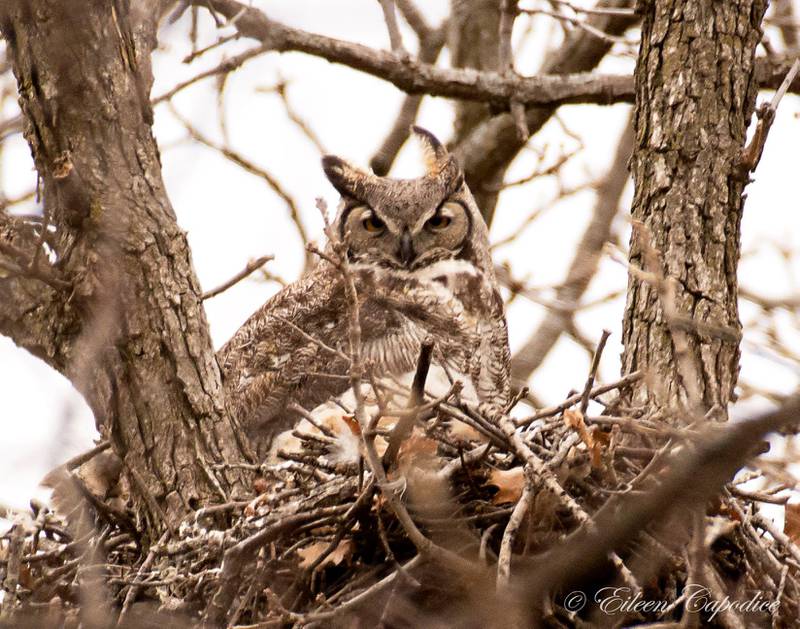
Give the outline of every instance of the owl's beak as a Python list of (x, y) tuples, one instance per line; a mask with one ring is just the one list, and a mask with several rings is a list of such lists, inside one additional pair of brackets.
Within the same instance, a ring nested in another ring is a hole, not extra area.
[(400, 240), (399, 259), (407, 268), (416, 256), (413, 246), (413, 243), (410, 231), (406, 227), (402, 232)]

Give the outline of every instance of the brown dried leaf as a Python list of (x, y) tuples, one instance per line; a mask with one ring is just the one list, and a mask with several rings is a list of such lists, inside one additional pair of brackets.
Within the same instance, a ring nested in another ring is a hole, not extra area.
[(269, 495), (266, 493), (261, 493), (248, 503), (244, 508), (244, 514), (248, 517), (252, 517), (258, 514), (259, 508), (264, 505), (269, 503)]
[(585, 424), (582, 413), (577, 410), (568, 409), (563, 412), (563, 420), (566, 426), (577, 430), (580, 432), (581, 427), (585, 428)]
[(398, 459), (409, 458), (413, 458), (417, 456), (435, 455), (437, 451), (438, 445), (436, 441), (426, 436), (424, 432), (417, 427), (414, 427), (412, 433), (401, 445), (398, 452)]
[(590, 431), (587, 427), (582, 413), (578, 410), (566, 409), (563, 414), (563, 420), (567, 426), (577, 431), (582, 441), (585, 445), (590, 455), (591, 464), (593, 469), (601, 468), (603, 463), (602, 458), (602, 445), (601, 441), (595, 438), (596, 430)]
[(27, 589), (32, 589), (36, 581), (30, 571), (29, 567), (25, 564), (21, 564), (19, 571), (19, 584), (23, 587)]
[(354, 436), (361, 436), (361, 428), (354, 415), (341, 414), (340, 418), (350, 430)]
[(495, 486), (499, 489), (492, 499), (493, 504), (498, 505), (508, 503), (516, 503), (521, 496), (525, 483), (524, 471), (522, 465), (508, 470), (493, 470), (486, 485), (489, 486)]
[(414, 427), (412, 433), (400, 446), (397, 457), (398, 468), (406, 471), (412, 468), (420, 468), (431, 469), (437, 466), (438, 460), (437, 453), (438, 447), (438, 443), (434, 440), (426, 436), (424, 432), (419, 427)]
[(253, 480), (252, 485), (253, 491), (258, 495), (263, 494), (267, 492), (269, 488), (269, 484), (267, 480), (262, 476), (258, 476)]
[[(341, 540), (335, 549), (323, 559), (319, 567), (324, 567), (330, 565), (340, 565), (344, 560), (349, 560), (353, 553), (354, 549), (353, 540), (348, 539)], [(297, 554), (301, 557), (300, 568), (310, 568), (328, 547), (330, 542), (318, 541), (297, 550)]]
[(800, 504), (794, 503), (787, 503), (785, 506), (785, 510), (784, 533), (796, 543), (800, 542)]

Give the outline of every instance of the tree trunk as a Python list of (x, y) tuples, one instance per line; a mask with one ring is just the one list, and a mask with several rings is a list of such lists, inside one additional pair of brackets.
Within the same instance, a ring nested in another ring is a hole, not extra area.
[(91, 406), (100, 431), (110, 439), (128, 477), (139, 526), (151, 540), (198, 505), (225, 501), (246, 492), (245, 478), (236, 470), (219, 471), (214, 465), (244, 460), (237, 429), (225, 412), (219, 374), (185, 234), (178, 226), (161, 179), (159, 154), (152, 132), (150, 52), (155, 45), (156, 21), (163, 8), (159, 3), (116, 1), (65, 2), (13, 1), (0, 9), (0, 24), (17, 81), (28, 140), (42, 184), (45, 218), (54, 228), (50, 240), (58, 259), (53, 265), (34, 251), (38, 243), (6, 228), (28, 251), (45, 283), (27, 273), (0, 279), (0, 331), (66, 375)]
[[(499, 71), (500, 22), (502, 1), (494, 0), (451, 0), (451, 16), (448, 25), (448, 46), (450, 53), (452, 66), (456, 68), (471, 68), (483, 71)], [(492, 113), (490, 106), (486, 103), (463, 101), (454, 102), (455, 112), (453, 145), (458, 145), (481, 124), (491, 117)], [(471, 190), (478, 206), (487, 224), (491, 225), (500, 189), (506, 168), (502, 168)]]
[[(642, 45), (635, 73), (636, 96), (635, 143), (631, 166), (635, 187), (632, 213), (634, 228), (630, 253), (631, 272), (623, 328), (623, 374), (642, 369), (649, 375), (634, 391), (634, 401), (655, 408), (694, 406), (705, 412), (712, 409), (723, 419), (733, 398), (738, 371), (740, 325), (737, 306), (737, 267), (740, 254), (740, 229), (745, 181), (738, 164), (758, 91), (754, 73), (755, 50), (761, 36), (760, 26), (767, 1), (716, 2), (712, 0), (656, 0), (643, 3)], [(639, 268), (663, 277), (661, 296), (656, 282), (636, 274)]]

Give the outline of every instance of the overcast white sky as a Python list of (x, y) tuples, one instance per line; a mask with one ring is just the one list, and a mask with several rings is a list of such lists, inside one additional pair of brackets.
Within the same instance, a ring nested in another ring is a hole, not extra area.
[[(230, 77), (226, 93), (226, 121), (231, 146), (276, 176), (298, 203), (309, 234), (318, 239), (322, 226), (313, 199), (322, 195), (333, 208), (338, 199), (320, 170), (318, 150), (286, 119), (284, 107), (276, 96), (257, 91), (286, 78), (290, 102), (316, 133), (327, 150), (365, 166), (392, 123), (403, 94), (390, 85), (354, 71), (297, 53), (270, 54), (254, 60)], [(266, 185), (210, 150), (184, 141), (185, 133), (164, 104), (156, 108), (155, 133), (162, 147), (165, 182), (181, 226), (187, 230), (202, 287), (211, 289), (241, 270), (249, 259), (266, 254), (276, 255), (269, 269), (287, 279), (294, 279), (302, 267), (303, 249), (283, 203)], [(0, 503), (24, 507), (32, 495), (45, 496), (36, 483), (53, 466), (91, 446), (94, 430), (92, 415), (65, 379), (0, 336)], [(797, 251), (800, 226), (796, 188), (800, 101), (791, 95), (783, 101), (749, 194), (742, 226), (745, 256), (739, 273), (742, 284), (769, 298), (797, 294), (798, 263), (781, 258), (774, 245)], [(594, 195), (589, 189), (553, 206), (512, 245), (496, 250), (496, 262), (511, 261), (516, 274), (538, 288), (559, 284), (593, 207)], [(560, 122), (552, 121), (531, 143), (549, 162), (577, 145), (561, 125), (582, 138), (584, 149), (562, 169), (568, 186), (602, 176), (614, 152), (628, 109), (623, 105), (610, 107), (574, 106), (561, 108)], [(301, 28), (377, 47), (388, 46), (379, 3), (360, 0), (256, 1), (271, 17)], [(275, 284), (248, 279), (206, 304), (215, 346), (223, 344), (252, 311), (278, 288)], [(570, 389), (582, 386), (589, 365), (586, 353), (569, 340), (562, 339), (532, 381), (533, 390), (545, 401), (559, 401)], [(154, 59), (154, 96), (220, 61), (218, 51), (186, 67), (180, 60), (189, 52), (187, 19), (162, 31), (163, 46)], [(491, 234), (495, 242), (516, 231), (529, 212), (553, 199), (557, 185), (550, 179), (503, 193)], [(741, 378), (776, 391), (789, 392), (798, 384), (798, 364), (752, 351), (757, 335), (746, 338)], [(619, 373), (622, 298), (578, 315), (579, 329), (595, 341), (605, 327), (614, 333), (603, 357), (600, 376), (609, 381)], [(206, 134), (220, 141), (214, 79), (197, 84), (174, 99), (176, 108)], [(27, 146), (20, 137), (9, 142), (0, 157), (0, 182), (9, 197), (30, 188), (35, 178)], [(543, 312), (519, 297), (508, 312), (512, 351), (523, 343)], [(453, 111), (448, 100), (427, 98), (418, 122), (446, 141), (452, 128)], [(605, 259), (587, 295), (587, 302), (625, 286), (627, 273), (620, 265)], [(536, 39), (518, 50), (517, 69), (523, 73), (534, 73), (542, 57), (542, 42), (549, 41), (540, 24)], [(409, 177), (421, 172), (417, 146), (406, 146), (392, 175)], [(537, 166), (536, 151), (525, 150), (509, 170), (509, 180), (525, 176)], [(447, 0), (424, 0), (425, 9), (435, 24), (448, 12)], [(215, 40), (216, 34), (208, 15), (201, 15), (201, 46)], [(620, 72), (632, 69), (633, 59), (607, 59), (601, 69)], [(244, 40), (224, 49), (229, 56), (253, 45)], [(743, 301), (742, 322), (751, 322), (755, 311)], [(782, 315), (784, 329), (797, 329), (795, 316)], [(617, 229), (627, 244), (626, 221), (619, 219)], [(413, 48), (413, 36), (406, 32), (407, 46)], [(8, 105), (3, 115), (13, 114), (14, 106)]]

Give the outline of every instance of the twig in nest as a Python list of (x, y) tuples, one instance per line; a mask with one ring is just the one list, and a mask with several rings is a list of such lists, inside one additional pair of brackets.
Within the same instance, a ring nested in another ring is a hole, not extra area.
[(201, 298), (203, 301), (217, 296), (230, 288), (260, 268), (269, 261), (274, 259), (274, 256), (269, 255), (260, 257), (254, 260), (249, 261), (243, 270), (239, 272), (227, 281), (219, 286), (204, 293)]
[[(569, 397), (561, 403), (555, 406), (542, 409), (533, 415), (516, 421), (517, 426), (526, 426), (540, 419), (554, 416), (573, 406), (582, 400), (584, 394), (580, 393)], [(644, 375), (642, 371), (637, 371), (625, 376), (616, 382), (607, 385), (603, 385), (592, 390), (590, 394), (590, 398), (596, 398), (601, 395), (610, 391), (623, 388), (641, 379)]]
[[(426, 340), (421, 347), (407, 408), (413, 409), (419, 406), (424, 397), (424, 389), (431, 361), (434, 344), (432, 340)], [(409, 435), (417, 418), (417, 413), (409, 413), (398, 420), (389, 438), (388, 446), (383, 456), (383, 463), (385, 468), (390, 468), (396, 457), (402, 443)]]
[(232, 602), (241, 584), (240, 575), (246, 561), (254, 555), (258, 550), (271, 541), (309, 522), (316, 520), (322, 515), (331, 514), (336, 515), (342, 511), (342, 506), (334, 506), (284, 517), (231, 547), (225, 551), (221, 570), (218, 580), (218, 588), (215, 594), (209, 599), (204, 616), (204, 621), (210, 625), (215, 626), (220, 625), (222, 620), (226, 618), (228, 611), (232, 609)]
[(603, 330), (600, 341), (598, 343), (593, 359), (590, 370), (582, 395), (580, 409), (581, 415), (585, 416), (589, 403), (591, 391), (594, 385), (596, 375), (601, 357), (607, 341), (611, 333), (609, 330)]
[(510, 586), (511, 570), (511, 564), (514, 543), (518, 532), (530, 507), (534, 494), (534, 483), (530, 466), (525, 467), (525, 487), (521, 496), (514, 508), (502, 538), (497, 570), (497, 585), (498, 589)]
[(6, 563), (5, 578), (2, 584), (5, 595), (0, 606), (0, 620), (9, 620), (12, 616), (18, 597), (17, 588), (20, 574), (23, 545), (25, 534), (24, 527), (20, 524), (15, 524), (10, 533), (10, 541)]
[[(501, 415), (496, 421), (509, 440), (518, 458), (523, 461), (553, 496), (571, 512), (573, 516), (588, 532), (595, 533), (596, 525), (594, 521), (573, 497), (565, 491), (555, 474), (531, 449), (525, 441), (512, 420), (505, 415)], [(639, 592), (641, 588), (630, 570), (614, 551), (607, 555), (628, 587), (634, 592)]]
[(136, 576), (130, 585), (126, 594), (117, 624), (124, 626), (124, 620), (131, 605), (142, 588), (143, 587), (152, 585), (144, 583), (145, 575), (150, 569), (155, 558), (157, 550), (167, 542), (171, 533), (167, 528), (157, 543), (152, 546), (137, 572)]

